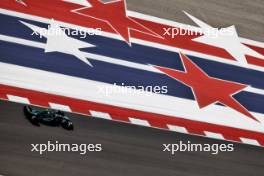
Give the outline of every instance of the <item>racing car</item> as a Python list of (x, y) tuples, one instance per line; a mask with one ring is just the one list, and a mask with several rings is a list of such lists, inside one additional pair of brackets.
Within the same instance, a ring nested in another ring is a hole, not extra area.
[(68, 130), (73, 130), (74, 127), (72, 121), (61, 111), (56, 111), (47, 109), (45, 110), (41, 110), (33, 109), (29, 106), (25, 106), (24, 109), (24, 113), (27, 118), (31, 123), (35, 125), (40, 126), (40, 123), (43, 124), (51, 126), (60, 126)]

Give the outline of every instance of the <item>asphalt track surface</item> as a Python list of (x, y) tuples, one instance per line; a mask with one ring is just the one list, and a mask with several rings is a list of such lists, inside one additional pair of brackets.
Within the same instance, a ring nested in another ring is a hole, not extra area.
[[(0, 175), (24, 176), (39, 175), (95, 175), (124, 176), (147, 175), (168, 176), (172, 175), (189, 176), (211, 175), (216, 176), (220, 175), (233, 176), (263, 175), (264, 171), (264, 149), (247, 145), (235, 144), (235, 152), (225, 152), (215, 155), (205, 152), (178, 152), (174, 157), (168, 153), (162, 152), (162, 143), (176, 143), (181, 140), (196, 143), (225, 143), (225, 142), (194, 136), (141, 127), (98, 119), (90, 118), (78, 115), (69, 115), (72, 119), (75, 125), (75, 130), (71, 132), (59, 128), (43, 126), (39, 127), (32, 126), (24, 117), (22, 111), (23, 105), (8, 102), (0, 101)], [(170, 0), (128, 0), (128, 9), (189, 24), (193, 24), (191, 20), (182, 13), (182, 9), (216, 27), (225, 27), (233, 24), (237, 26), (240, 36), (260, 41), (264, 41), (263, 29), (264, 29), (264, 1), (260, 0), (253, 0), (249, 1), (245, 0)], [(83, 156), (77, 153), (69, 152), (53, 152), (39, 156), (39, 153), (31, 152), (31, 143), (47, 143), (48, 140), (57, 141), (61, 143), (102, 143), (103, 147), (103, 151), (98, 153), (89, 153)]]
[[(226, 142), (208, 139), (201, 137), (192, 136), (149, 128), (136, 126), (98, 119), (77, 115), (69, 114), (75, 125), (75, 131), (67, 131), (61, 128), (41, 125), (40, 127), (34, 126), (24, 117), (22, 111), (23, 105), (4, 101), (0, 101), (0, 174), (7, 176), (24, 176), (39, 175), (41, 176), (54, 175), (58, 176), (63, 175), (87, 175), (100, 176), (104, 175), (115, 176), (133, 176), (137, 175), (172, 176), (178, 175), (185, 176), (204, 176), (209, 175), (220, 176), (234, 176), (263, 175), (264, 167), (263, 148), (256, 147), (242, 144), (235, 144), (235, 152), (222, 152), (217, 155), (213, 155), (208, 152), (178, 152), (175, 156), (163, 151), (162, 143), (176, 143), (181, 140), (185, 142), (189, 141), (200, 144), (227, 143)], [(98, 153), (89, 153), (82, 155), (76, 152), (52, 152), (41, 155), (36, 152), (31, 152), (31, 144), (41, 143), (47, 143), (48, 140), (57, 141), (61, 143), (75, 143), (79, 144), (100, 143), (103, 145), (103, 151)]]

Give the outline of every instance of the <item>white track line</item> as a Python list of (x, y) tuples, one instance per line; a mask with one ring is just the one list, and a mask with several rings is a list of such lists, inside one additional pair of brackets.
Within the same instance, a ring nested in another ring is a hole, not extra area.
[(112, 116), (111, 118), (110, 114), (103, 112), (96, 111), (92, 110), (88, 111), (90, 112), (91, 116), (104, 119), (111, 120), (112, 120)]
[(27, 98), (23, 97), (15, 96), (16, 95), (11, 95), (7, 94), (7, 96), (8, 100), (19, 103), (26, 104), (30, 104), (30, 102)]
[(150, 127), (151, 126), (147, 120), (144, 120), (136, 118), (129, 117), (129, 119), (132, 124), (136, 124), (137, 125)]
[(169, 129), (169, 130), (181, 133), (185, 133), (188, 134), (189, 133), (187, 129), (184, 127), (173, 125), (167, 125)]
[(72, 112), (71, 108), (69, 106), (60, 104), (53, 103), (49, 103), (50, 107), (54, 109), (60, 110), (68, 112)]
[(225, 139), (222, 134), (218, 133), (208, 132), (210, 131), (204, 131), (206, 137), (218, 139), (224, 140)]
[(256, 140), (245, 138), (242, 137), (240, 138), (243, 143), (253, 145), (260, 146), (259, 142)]

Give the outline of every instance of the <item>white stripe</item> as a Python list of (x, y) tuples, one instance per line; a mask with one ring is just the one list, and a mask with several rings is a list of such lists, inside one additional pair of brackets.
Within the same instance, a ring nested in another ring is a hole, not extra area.
[(212, 138), (224, 140), (225, 139), (222, 134), (218, 133), (208, 132), (210, 131), (204, 131), (205, 135), (210, 138)]
[[(0, 84), (8, 85), (43, 92), (70, 97), (83, 100), (87, 100), (99, 103), (105, 104), (148, 112), (167, 115), (170, 116), (180, 117), (192, 120), (227, 126), (249, 130), (256, 131), (263, 133), (264, 125), (264, 114), (256, 113), (250, 112), (262, 123), (259, 123), (225, 106), (211, 105), (202, 109), (199, 108), (196, 101), (170, 96), (139, 91), (134, 90), (135, 93), (118, 93), (108, 94), (101, 92), (99, 88), (116, 89), (116, 85), (113, 85), (104, 83), (55, 73), (8, 64), (2, 63), (0, 61), (0, 68), (1, 72), (0, 77)], [(122, 87), (122, 90), (126, 90), (127, 92), (131, 92), (131, 89)]]
[(173, 125), (167, 125), (169, 129), (169, 130), (181, 133), (185, 133), (188, 134), (188, 131), (185, 127)]
[[(151, 66), (142, 64), (135, 63), (133, 62), (125, 61), (118, 59), (104, 56), (95, 54), (87, 53), (83, 52), (83, 53), (86, 57), (90, 59), (95, 60), (106, 62), (113, 64), (119, 65), (131, 68), (143, 70), (161, 74), (165, 74)], [(40, 48), (44, 49), (45, 48), (45, 44), (37, 42), (34, 42), (29, 40), (21, 39), (9, 36), (5, 36), (0, 34), (0, 40), (1, 40), (18, 44), (25, 45), (32, 47)], [(251, 87), (248, 87), (243, 90), (246, 91), (259, 94), (264, 95), (264, 90)]]
[(242, 91), (252, 92), (258, 94), (264, 95), (264, 90), (263, 89), (259, 89), (249, 86), (247, 87)]
[(26, 46), (38, 48), (45, 49), (46, 44), (38, 42), (28, 40), (24, 39), (16, 38), (16, 37), (1, 35), (0, 33), (0, 40), (4, 41), (18, 44), (22, 45), (26, 45)]
[(30, 102), (27, 98), (23, 97), (16, 96), (14, 95), (9, 95), (8, 93), (7, 98), (8, 96), (8, 100), (19, 103), (28, 104), (30, 104)]
[(129, 117), (130, 122), (133, 124), (144, 126), (148, 126), (149, 128), (151, 126), (147, 120), (144, 120), (135, 118)]
[(54, 103), (49, 103), (50, 107), (57, 110), (60, 110), (68, 112), (72, 112), (70, 107), (65, 105)]
[(253, 145), (260, 146), (259, 142), (258, 141), (253, 139), (243, 138), (242, 137), (240, 138), (243, 143), (249, 144)]
[[(260, 71), (264, 71), (264, 68), (260, 66), (250, 65), (250, 64), (246, 66), (242, 65), (238, 62), (229, 60), (214, 56), (196, 52), (184, 49), (169, 46), (156, 43), (133, 38), (131, 38), (131, 41), (138, 44), (156, 48), (178, 53), (180, 51), (184, 52), (185, 54), (203, 58), (209, 60), (211, 60), (219, 62), (237, 66), (240, 67), (248, 68)], [(48, 19), (41, 17), (26, 14), (7, 10), (3, 9), (0, 9), (0, 13), (21, 18), (37, 21), (45, 23), (50, 23), (50, 19)], [(59, 21), (56, 21), (59, 25), (70, 28), (89, 32), (87, 28), (81, 26), (75, 25), (72, 24)], [(123, 40), (119, 35), (101, 31), (102, 35), (106, 37), (115, 39), (119, 40)], [(258, 42), (251, 42), (255, 44)], [(247, 40), (245, 41), (249, 41), (251, 40)], [(157, 17), (152, 17), (155, 18)], [(246, 43), (249, 44), (251, 43)]]
[(91, 110), (89, 111), (92, 116), (95, 117), (104, 119), (111, 120), (112, 119), (110, 115), (110, 114), (102, 112), (100, 112)]

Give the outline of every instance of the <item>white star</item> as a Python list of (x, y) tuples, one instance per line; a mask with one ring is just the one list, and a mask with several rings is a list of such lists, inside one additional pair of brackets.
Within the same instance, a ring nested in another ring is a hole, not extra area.
[(72, 3), (87, 7), (91, 7), (91, 4), (86, 0), (63, 0), (63, 1)]
[(39, 27), (22, 21), (19, 21), (34, 31), (33, 35), (34, 34), (37, 34), (46, 38), (47, 38), (47, 42), (45, 48), (45, 52), (61, 52), (67, 54), (73, 55), (85, 63), (91, 66), (92, 68), (92, 65), (87, 59), (85, 56), (85, 53), (81, 52), (79, 49), (83, 48), (94, 47), (94, 45), (75, 39), (68, 36), (65, 33), (60, 27), (53, 19), (52, 21), (49, 28), (48, 29)]
[(27, 6), (27, 4), (22, 0), (17, 0), (15, 1), (25, 6)]
[[(225, 49), (231, 55), (242, 65), (245, 66), (247, 65), (247, 60), (245, 56), (246, 55), (254, 56), (255, 57), (259, 58), (263, 58), (263, 56), (257, 52), (253, 50), (241, 43), (235, 27), (233, 24), (232, 26), (225, 28), (221, 28), (220, 30), (209, 25), (200, 20), (184, 11), (184, 13), (196, 23), (201, 29), (204, 35), (200, 37), (193, 39), (195, 41), (206, 44), (215, 46), (221, 48)], [(209, 32), (214, 32), (214, 36), (213, 34)]]

